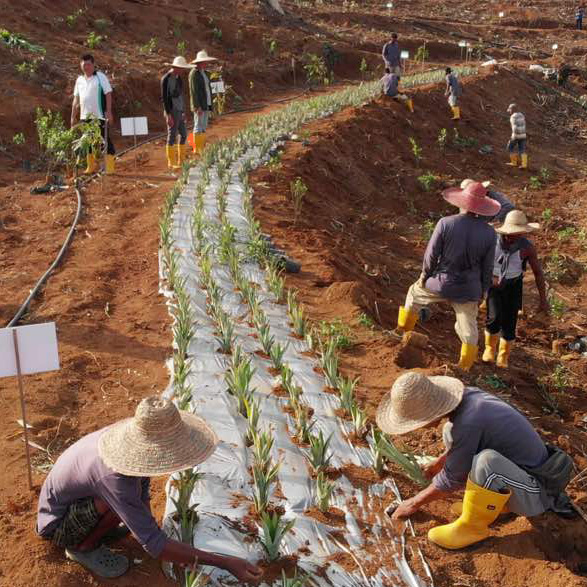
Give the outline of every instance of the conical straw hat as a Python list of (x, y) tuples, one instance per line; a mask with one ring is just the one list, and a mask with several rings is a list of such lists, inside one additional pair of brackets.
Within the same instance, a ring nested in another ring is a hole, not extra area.
[(204, 461), (213, 453), (218, 442), (216, 434), (199, 416), (183, 411), (179, 411), (171, 401), (158, 397), (149, 397), (142, 400), (138, 406), (134, 417), (123, 420), (106, 429), (99, 439), (99, 454), (106, 465), (115, 471), (125, 475), (146, 477), (171, 474), (194, 466)]
[(449, 188), (443, 191), (442, 194), (445, 200), (454, 205), (469, 212), (483, 216), (495, 216), (499, 211), (501, 206), (498, 202), (487, 196), (487, 189), (482, 183), (473, 181), (463, 189), (455, 188)]
[(206, 62), (217, 61), (217, 59), (208, 55), (206, 50), (202, 50), (197, 53), (196, 59), (191, 62), (193, 64), (197, 64), (202, 62)]
[(173, 62), (170, 63), (168, 62), (164, 64), (170, 66), (177, 68), (188, 69), (193, 69), (194, 67), (193, 65), (189, 64), (183, 56), (176, 56), (173, 61)]
[(444, 376), (426, 376), (420, 373), (412, 371), (399, 376), (394, 383), (391, 390), (384, 398), (379, 405), (376, 416), (377, 423), (381, 430), (388, 434), (399, 435), (407, 433), (422, 427), (438, 419), (447, 414), (457, 407), (461, 401), (464, 390), (464, 384), (456, 378)]
[(496, 229), (496, 232), (507, 235), (522, 234), (529, 233), (539, 229), (541, 224), (535, 223), (529, 223), (525, 214), (520, 210), (512, 210), (506, 215), (505, 220), (502, 226)]

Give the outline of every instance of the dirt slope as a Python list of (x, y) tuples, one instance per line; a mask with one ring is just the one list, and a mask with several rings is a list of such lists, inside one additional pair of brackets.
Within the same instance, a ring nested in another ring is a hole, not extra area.
[[(587, 255), (584, 232), (587, 225), (583, 202), (587, 196), (584, 181), (574, 181), (583, 172), (582, 154), (586, 144), (580, 140), (569, 141), (563, 128), (550, 125), (551, 116), (566, 109), (579, 117), (577, 106), (560, 98), (551, 109), (536, 104), (536, 87), (516, 73), (505, 71), (466, 83), (462, 107), (464, 119), (455, 127), (439, 87), (414, 92), (415, 113), (410, 116), (404, 106), (382, 98), (358, 111), (347, 111), (303, 130), (307, 143), (288, 142), (279, 167), (259, 169), (255, 174), (255, 208), (265, 231), (303, 267), (301, 273), (287, 277), (288, 285), (298, 288), (313, 320), (341, 321), (348, 325), (356, 343), (342, 355), (345, 374), (361, 379), (359, 397), (371, 416), (392, 381), (407, 368), (420, 368), (433, 373), (452, 373), (499, 394), (525, 411), (546, 438), (558, 443), (574, 456), (578, 470), (585, 468), (585, 360), (572, 355), (563, 360), (551, 353), (551, 341), (587, 332), (586, 280), (583, 268)], [(525, 316), (520, 325), (520, 339), (513, 352), (511, 369), (501, 372), (479, 364), (467, 375), (454, 369), (460, 344), (453, 331), (454, 317), (449, 307), (435, 307), (431, 320), (416, 329), (430, 336), (426, 349), (403, 348), (385, 334), (385, 329), (393, 328), (406, 291), (419, 274), (429, 228), (440, 216), (456, 212), (441, 199), (439, 190), (466, 177), (489, 179), (538, 221), (545, 209), (551, 209), (552, 218), (535, 238), (541, 257), (563, 256), (569, 280), (551, 280), (552, 291), (565, 301), (566, 309), (561, 319), (536, 315), (537, 297), (532, 277), (527, 276)], [(472, 552), (447, 555), (425, 542), (425, 531), (435, 523), (447, 519), (446, 503), (435, 504), (415, 517), (417, 531), (440, 585), (462, 584), (483, 586), (527, 586), (548, 582), (558, 585), (586, 585), (587, 580), (577, 575), (587, 534), (584, 521), (563, 522), (550, 515), (532, 521), (517, 519), (500, 522), (493, 540)], [(504, 146), (510, 131), (504, 110), (515, 96), (529, 122), (531, 171), (508, 169)], [(412, 449), (426, 454), (442, 452), (439, 431), (412, 434), (406, 442)], [(294, 222), (289, 193), (289, 183), (300, 176), (309, 188), (298, 223)], [(549, 168), (549, 184), (543, 189), (531, 190), (528, 183), (541, 168)], [(543, 383), (560, 410), (554, 415), (536, 389)], [(431, 171), (438, 179), (427, 193), (417, 178)], [(585, 489), (576, 483), (570, 491), (580, 504), (587, 504)], [(442, 128), (448, 129), (448, 143), (442, 149), (437, 139)], [(423, 152), (418, 163), (408, 139), (413, 138)], [(479, 147), (491, 145), (492, 153), (481, 156)], [(415, 487), (403, 482), (403, 493), (411, 494)], [(564, 383), (557, 379), (555, 368), (564, 374)], [(376, 324), (375, 329), (365, 326), (368, 319)], [(454, 144), (455, 128), (461, 143)]]

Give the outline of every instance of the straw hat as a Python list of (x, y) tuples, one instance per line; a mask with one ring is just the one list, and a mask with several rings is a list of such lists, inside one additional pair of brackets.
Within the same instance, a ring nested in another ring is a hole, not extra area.
[(425, 426), (447, 414), (457, 407), (461, 401), (464, 390), (464, 384), (456, 378), (445, 376), (426, 376), (420, 373), (412, 371), (399, 376), (394, 383), (391, 390), (385, 397), (379, 405), (376, 416), (376, 421), (381, 430), (389, 434), (398, 435), (404, 434)]
[(169, 63), (165, 63), (165, 65), (171, 66), (177, 68), (189, 69), (193, 69), (193, 66), (186, 61), (185, 57), (181, 56), (176, 56), (173, 61), (174, 62)]
[(535, 223), (528, 223), (525, 213), (520, 210), (512, 210), (506, 215), (505, 220), (502, 226), (496, 229), (496, 232), (507, 235), (522, 234), (529, 233), (539, 229), (541, 224)]
[[(468, 178), (464, 179), (461, 183), (459, 188), (464, 189), (471, 184), (475, 182), (475, 180)], [(482, 181), (484, 182), (479, 182), (481, 183), (483, 187), (487, 188), (491, 185), (491, 181)]]
[(194, 466), (204, 461), (214, 452), (218, 439), (215, 433), (199, 416), (183, 411), (179, 411), (171, 401), (156, 396), (143, 399), (138, 406), (134, 417), (123, 420), (106, 429), (99, 439), (99, 454), (106, 465), (115, 471), (124, 475), (146, 477), (171, 474)]
[(454, 205), (469, 212), (483, 216), (495, 216), (499, 211), (501, 207), (500, 203), (487, 196), (487, 188), (480, 182), (473, 181), (467, 185), (464, 189), (456, 188), (450, 188), (443, 191), (442, 193), (445, 200)]
[(206, 62), (217, 61), (217, 59), (208, 55), (206, 50), (202, 50), (197, 53), (196, 59), (191, 62), (193, 64), (201, 63), (202, 62)]
[(518, 104), (512, 103), (508, 106), (507, 111), (507, 112), (511, 114), (513, 110), (517, 110), (518, 106), (516, 105)]

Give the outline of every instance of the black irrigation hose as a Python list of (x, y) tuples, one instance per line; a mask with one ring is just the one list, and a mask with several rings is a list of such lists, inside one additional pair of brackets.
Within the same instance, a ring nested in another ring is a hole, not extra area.
[(29, 305), (53, 271), (60, 263), (72, 239), (81, 215), (82, 207), (82, 198), (80, 189), (76, 185), (75, 190), (77, 198), (77, 211), (67, 236), (57, 256), (46, 272), (42, 275), (29, 295), (16, 314), (8, 324), (7, 327), (12, 327), (16, 325), (27, 310)]

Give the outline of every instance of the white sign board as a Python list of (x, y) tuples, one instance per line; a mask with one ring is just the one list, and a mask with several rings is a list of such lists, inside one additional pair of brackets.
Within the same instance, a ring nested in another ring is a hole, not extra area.
[(409, 59), (409, 51), (403, 50), (402, 50), (400, 54), (401, 59)]
[(506, 15), (505, 14), (502, 10), (502, 12), (499, 12), (499, 17), (502, 18)]
[(121, 133), (123, 136), (144, 135), (148, 135), (148, 124), (147, 117), (135, 117), (133, 118), (129, 117), (120, 119), (121, 125)]
[(218, 94), (225, 93), (225, 86), (224, 81), (220, 80), (221, 81), (211, 82), (211, 88), (212, 94)]
[(552, 45), (552, 49), (556, 51), (558, 48), (558, 43), (557, 45), (556, 43)]
[(22, 375), (26, 375), (56, 370), (60, 369), (55, 322), (40, 324), (12, 328), (6, 328), (0, 329), (0, 377), (17, 376), (16, 358), (12, 331), (16, 331)]
[(461, 47), (465, 47), (467, 46), (467, 42), (463, 40), (461, 41), (459, 41), (458, 46)]
[(388, 9), (392, 9), (393, 7), (393, 2), (388, 2), (386, 5), (386, 6)]

